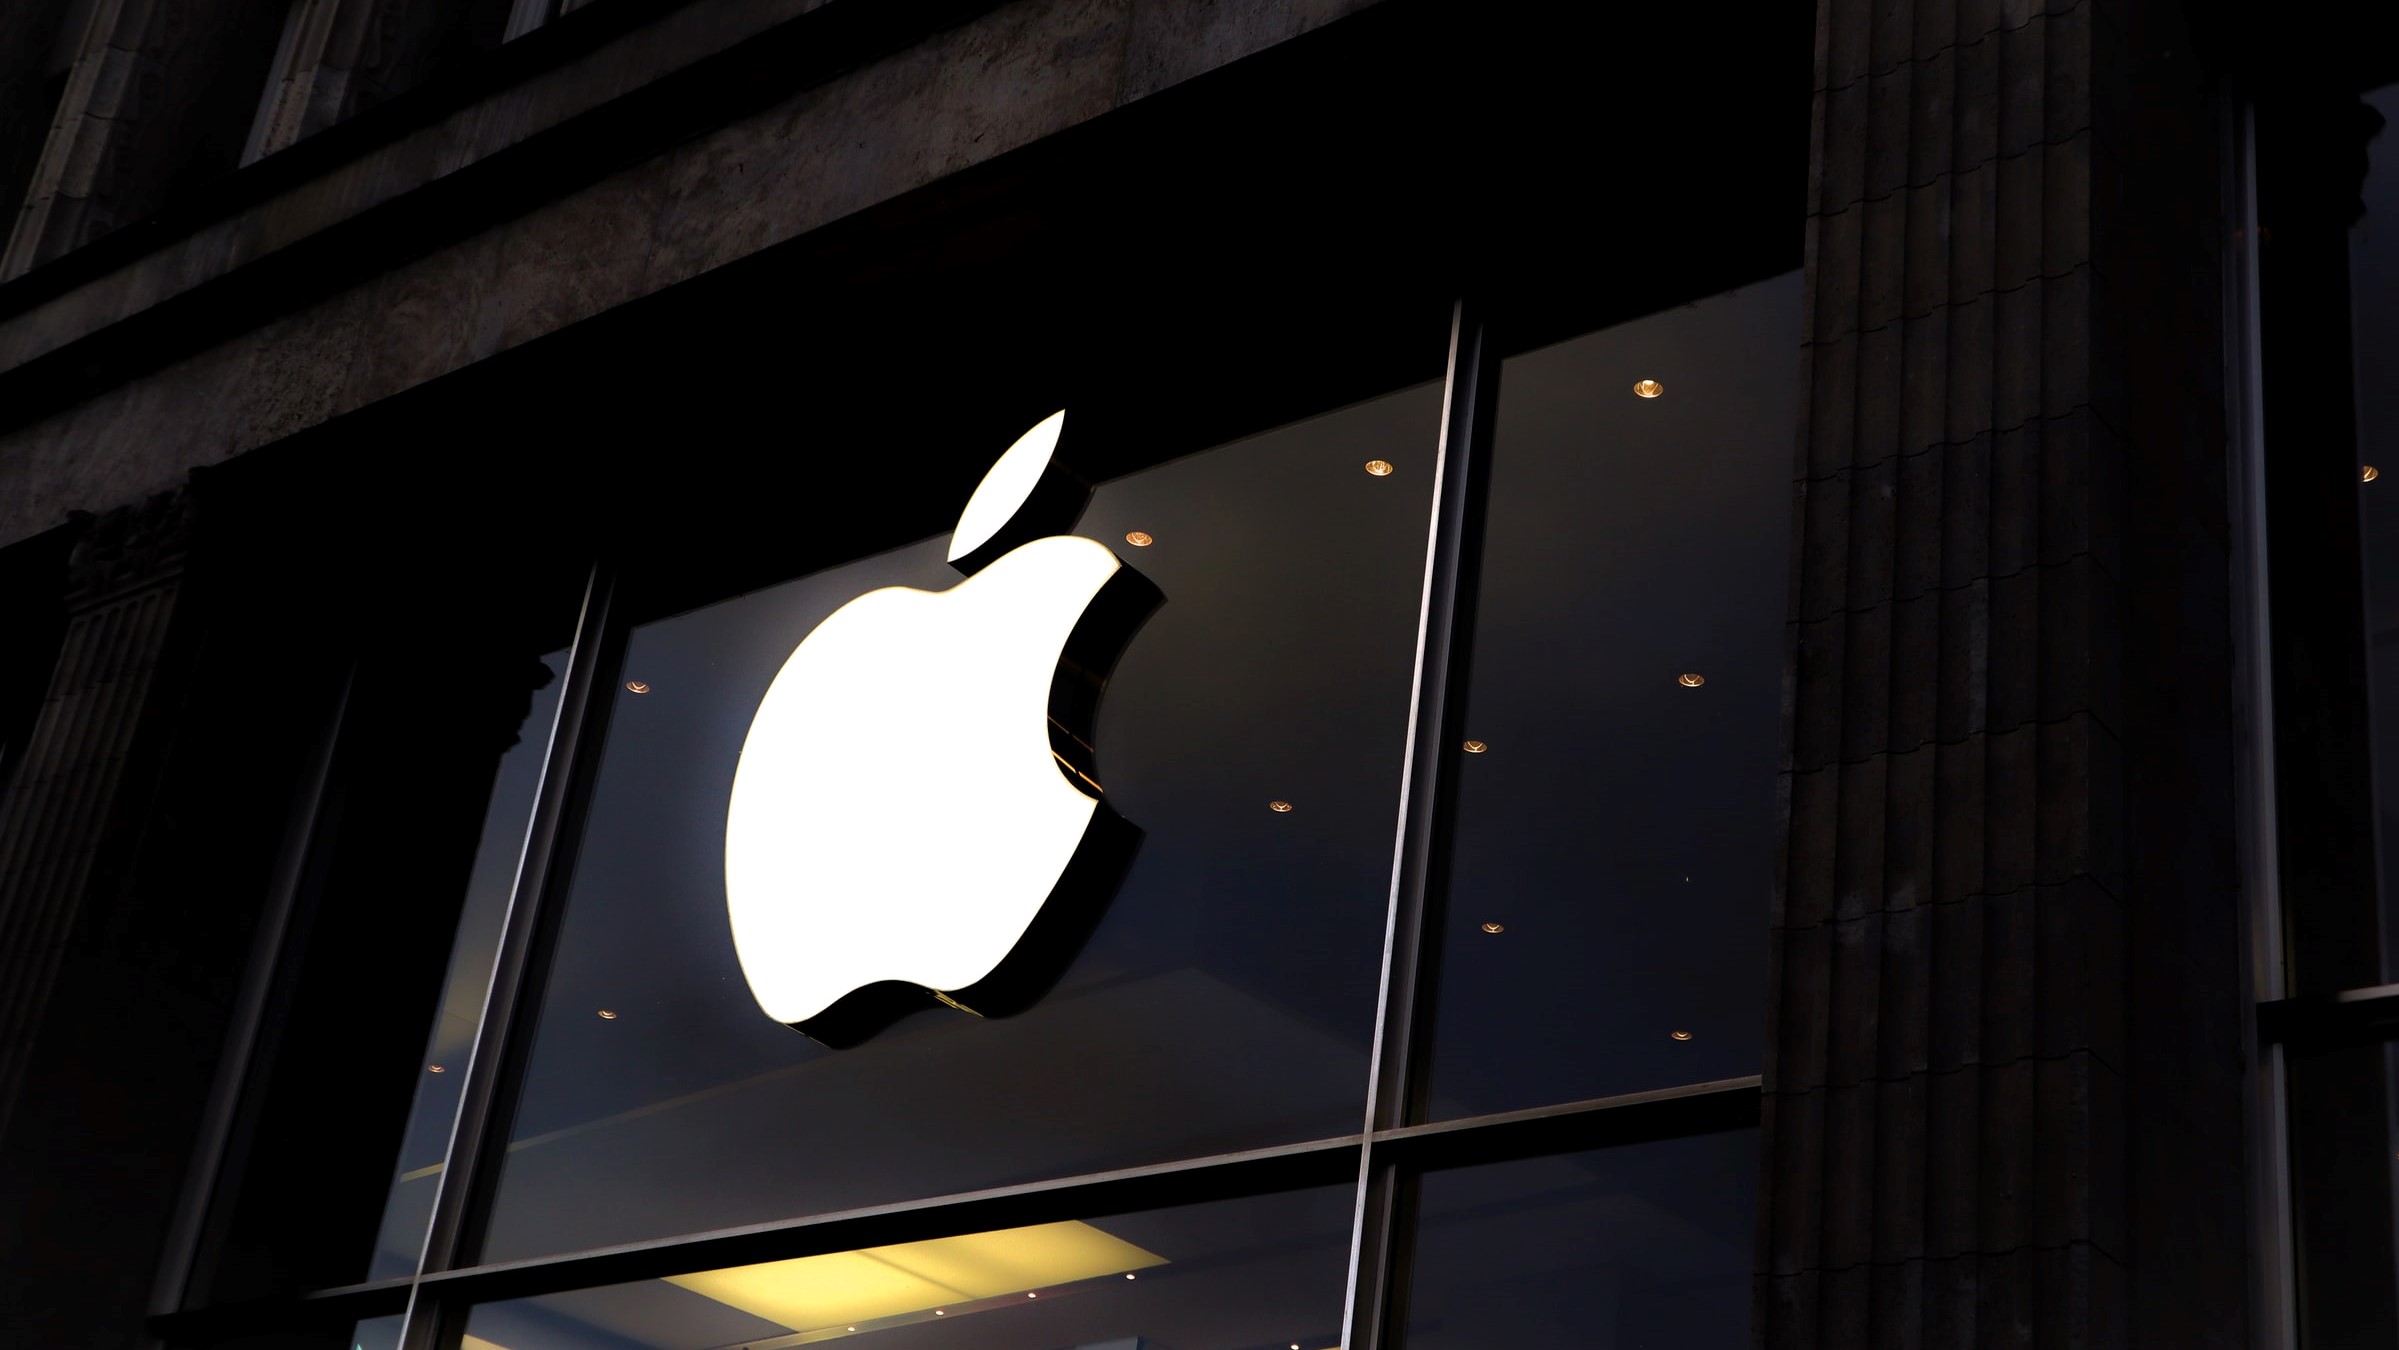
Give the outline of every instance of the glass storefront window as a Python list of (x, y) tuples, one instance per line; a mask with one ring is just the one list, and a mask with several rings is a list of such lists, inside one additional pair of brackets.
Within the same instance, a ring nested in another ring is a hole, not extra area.
[[(1099, 484), (1077, 527), (1151, 581), (1164, 598), (1128, 642), (1097, 709), (1097, 775), (1114, 810), (1140, 833), (1127, 873), (1057, 985), (1021, 1016), (981, 1018), (928, 1003), (846, 1048), (832, 1049), (763, 1014), (740, 969), (726, 918), (726, 802), (753, 711), (795, 644), (851, 599), (883, 585), (939, 591), (957, 583), (941, 537), (638, 627), (631, 631), (482, 1259), (509, 1259), (1358, 1131), (1364, 1118), (1441, 403), (1439, 387), (1422, 385)], [(897, 803), (937, 849), (944, 810), (939, 764), (926, 764), (923, 799)], [(1074, 457), (1072, 410), (1060, 454)]]
[(1304, 1350), (1331, 1350), (1340, 1340), (1353, 1193), (1347, 1186), (1323, 1188), (1135, 1213), (1037, 1224), (717, 1269), (477, 1307), (463, 1336), (465, 1350), (709, 1350), (738, 1345), (757, 1350), (856, 1338), (894, 1350), (1017, 1350), (1299, 1346)]
[(1783, 667), (1801, 278), (1792, 273), (1511, 358), (1501, 368), (1479, 588), (1473, 613), (1470, 689), (1439, 957), (1435, 1036), (1423, 1111), (1441, 1119), (1739, 1076), (1759, 1071)]
[(1742, 1131), (1430, 1172), (1418, 1182), (1416, 1231), (1401, 1343), (1413, 1350), (1475, 1350), (1495, 1346), (1574, 1346), (1602, 1350), (1671, 1345), (1679, 1350), (1736, 1350), (1748, 1346), (1758, 1135)]
[(2398, 1127), (2393, 1113), (2399, 1066), (2386, 984), (2399, 975), (2399, 498), (2399, 391), (2388, 377), (2399, 351), (2399, 85), (2354, 95), (2338, 90), (2263, 98), (2255, 110), (2256, 265), (2258, 369), (2262, 384), (2261, 511), (2268, 539), (2262, 574), (2271, 605), (2275, 889), (2282, 967), (2262, 982), (2261, 1063), (2280, 1090), (2282, 1161), (2269, 1221), (2289, 1224), (2270, 1244), (2269, 1289), (2288, 1291), (2290, 1324), (2305, 1347), (2388, 1345), (2399, 1339)]

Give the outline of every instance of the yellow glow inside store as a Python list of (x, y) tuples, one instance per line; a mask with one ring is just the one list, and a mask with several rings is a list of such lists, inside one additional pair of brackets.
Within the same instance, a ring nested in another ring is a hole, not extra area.
[(827, 1254), (671, 1277), (671, 1283), (796, 1332), (912, 1313), (1162, 1265), (1165, 1259), (1077, 1220)]

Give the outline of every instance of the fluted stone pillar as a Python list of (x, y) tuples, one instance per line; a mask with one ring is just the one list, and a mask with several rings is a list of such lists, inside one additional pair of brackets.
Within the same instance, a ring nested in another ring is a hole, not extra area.
[[(2172, 1039), (2173, 1018), (2238, 1047), (2237, 898), (2230, 891), (2223, 519), (2214, 182), (2219, 122), (2172, 5), (2142, 0), (1821, 0), (1808, 241), (1808, 330), (1797, 493), (1782, 876), (1776, 900), (1757, 1334), (1770, 1348), (2156, 1345), (2166, 1328), (2206, 1327), (2190, 1344), (2237, 1343), (2240, 1267), (2238, 1076)], [(2184, 1182), (2193, 1253), (2160, 1253), (2156, 1199)], [(2229, 1293), (2184, 1289), (2187, 1262), (2212, 1254)], [(2161, 1149), (2147, 1135), (2163, 1119), (2185, 1142)], [(2172, 1177), (2155, 1159), (2225, 1175)]]
[(123, 831), (138, 828), (147, 803), (134, 753), (173, 629), (190, 531), (185, 497), (178, 492), (97, 519), (76, 546), (69, 565), (68, 622), (47, 695), (18, 761), (9, 766), (0, 796), (0, 1136), (4, 1136), (17, 1090), (33, 1051), (79, 913), (88, 895), (115, 882), (125, 860)]

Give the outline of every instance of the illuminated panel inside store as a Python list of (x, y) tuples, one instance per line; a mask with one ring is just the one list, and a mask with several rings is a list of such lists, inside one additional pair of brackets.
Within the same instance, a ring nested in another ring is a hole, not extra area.
[(669, 1282), (796, 1332), (845, 1329), (852, 1324), (952, 1309), (997, 1298), (1035, 1296), (1044, 1289), (1161, 1266), (1165, 1259), (1081, 1221), (1061, 1222), (806, 1257), (672, 1277)]

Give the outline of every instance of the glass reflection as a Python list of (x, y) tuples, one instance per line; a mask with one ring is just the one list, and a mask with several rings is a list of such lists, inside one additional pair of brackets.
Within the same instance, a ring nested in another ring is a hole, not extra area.
[(1481, 1350), (1496, 1346), (1573, 1346), (1602, 1350), (1671, 1345), (1679, 1350), (1738, 1350), (1749, 1345), (1750, 1272), (1758, 1135), (1747, 1131), (1433, 1172), (1421, 1179), (1402, 1344), (1417, 1350)]
[[(874, 587), (952, 588), (944, 536), (633, 630), (619, 679), (650, 690), (617, 695), (484, 1252), (492, 1261), (1357, 1131), (1379, 969), (1439, 411), (1439, 389), (1424, 385), (1100, 484), (1074, 532), (1115, 548), (1136, 529), (1153, 537), (1134, 562), (1165, 597), (1124, 650), (1097, 711), (1096, 760), (1112, 806), (1142, 833), (1127, 876), (1057, 986), (1020, 1016), (980, 1019), (938, 1006), (911, 1013), (848, 1049), (828, 1049), (764, 1015), (745, 984), (726, 924), (724, 808), (752, 711), (795, 644), (843, 604)], [(892, 806), (921, 818), (931, 847), (943, 812), (973, 807), (943, 796), (941, 766), (926, 764), (924, 799)], [(1372, 457), (1399, 466), (1387, 479), (1358, 471)]]
[(2399, 1345), (2399, 1201), (2399, 1121), (2399, 1047), (2384, 1043), (2292, 1051), (2287, 1060), (2290, 1210), (2297, 1251), (2293, 1274), (2304, 1345), (2333, 1347)]
[(466, 1350), (705, 1350), (739, 1345), (758, 1350), (872, 1336), (877, 1347), (976, 1347), (980, 1350), (1297, 1345), (1325, 1350), (1339, 1341), (1353, 1191), (1345, 1186), (1076, 1221), (1068, 1221), (799, 1258), (487, 1305), (474, 1310), (463, 1343)]
[(1750, 1074), (1759, 1068), (1780, 710), (1801, 277), (1794, 273), (1508, 359), (1502, 366), (1483, 558), (1473, 619), (1466, 736), (1482, 749), (1455, 755), (1456, 818), (1440, 949), (1426, 1114), (1453, 1117)]
[(540, 659), (548, 676), (534, 692), (516, 742), (500, 758), (480, 835), (434, 1022), (429, 1032), (399, 1156), (386, 1198), (368, 1281), (415, 1274), (482, 1009), (555, 721), (567, 653), (557, 652)]
[[(2368, 171), (2357, 193), (2364, 210), (2349, 230), (2349, 268), (2359, 482), (2358, 501), (2367, 610), (2368, 664), (2372, 686), (2372, 741), (2380, 866), (2382, 971), (2386, 980), (2399, 970), (2399, 472), (2399, 384), (2388, 373), (2399, 368), (2399, 134), (2389, 129), (2399, 122), (2399, 85), (2365, 94), (2363, 101), (2385, 119), (2384, 131), (2367, 142)], [(2304, 968), (2298, 973), (2313, 987), (2333, 983)]]

